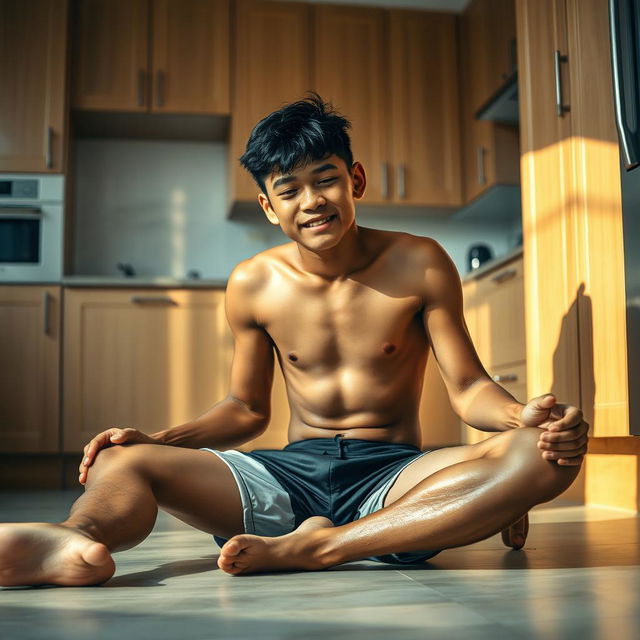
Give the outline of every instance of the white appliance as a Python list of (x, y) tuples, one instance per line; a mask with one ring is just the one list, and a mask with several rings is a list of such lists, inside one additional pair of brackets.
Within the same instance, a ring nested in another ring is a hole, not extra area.
[(64, 176), (58, 175), (18, 174), (0, 174), (0, 282), (57, 282), (61, 280), (63, 271), (64, 215)]

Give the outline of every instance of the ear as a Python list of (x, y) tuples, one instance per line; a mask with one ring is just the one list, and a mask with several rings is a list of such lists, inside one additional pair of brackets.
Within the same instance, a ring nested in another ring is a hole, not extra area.
[(353, 185), (353, 195), (354, 199), (361, 199), (365, 193), (366, 187), (366, 176), (363, 165), (357, 161), (352, 164), (351, 174)]
[(279, 220), (276, 213), (274, 212), (270, 202), (268, 198), (263, 192), (258, 195), (258, 201), (263, 211), (271, 224), (280, 226)]

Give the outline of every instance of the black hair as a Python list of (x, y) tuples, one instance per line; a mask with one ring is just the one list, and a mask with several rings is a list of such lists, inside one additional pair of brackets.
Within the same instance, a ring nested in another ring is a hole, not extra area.
[(240, 158), (240, 162), (245, 169), (249, 171), (263, 193), (266, 193), (265, 179), (274, 172), (286, 174), (301, 166), (334, 154), (343, 160), (350, 172), (353, 162), (353, 158), (348, 130), (352, 126), (348, 119), (337, 113), (331, 104), (325, 102), (317, 93), (310, 92), (309, 97), (287, 105), (260, 120), (251, 132), (245, 152)]

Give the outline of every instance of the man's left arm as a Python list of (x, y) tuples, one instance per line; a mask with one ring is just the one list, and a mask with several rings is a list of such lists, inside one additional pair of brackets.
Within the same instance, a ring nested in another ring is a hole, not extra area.
[(543, 458), (554, 460), (563, 465), (579, 465), (587, 450), (587, 437), (588, 425), (582, 420), (582, 412), (576, 407), (557, 403), (554, 395), (548, 394), (531, 399), (527, 404), (520, 403), (502, 387), (493, 381), (484, 368), (476, 352), (464, 321), (462, 287), (455, 265), (441, 246), (433, 240), (425, 240), (425, 264), (423, 287), (424, 306), (423, 321), (441, 374), (446, 386), (453, 409), (462, 420), (473, 427), (486, 431), (499, 431), (528, 426), (541, 428), (539, 444)]

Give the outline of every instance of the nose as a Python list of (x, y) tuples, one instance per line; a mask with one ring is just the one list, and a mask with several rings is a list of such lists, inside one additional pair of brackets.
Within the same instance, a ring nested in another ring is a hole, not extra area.
[(324, 206), (326, 204), (326, 200), (324, 196), (319, 192), (311, 187), (309, 187), (304, 190), (302, 199), (301, 206), (303, 210), (307, 210), (314, 211), (320, 207)]

